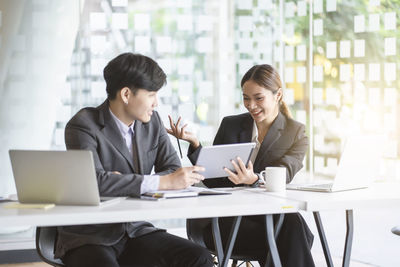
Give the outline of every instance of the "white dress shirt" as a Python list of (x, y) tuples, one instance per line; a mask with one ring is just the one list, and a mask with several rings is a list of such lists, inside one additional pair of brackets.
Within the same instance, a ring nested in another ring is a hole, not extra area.
[(250, 159), (253, 165), (254, 165), (254, 162), (258, 154), (261, 144), (258, 139), (258, 130), (255, 122), (253, 122), (253, 126), (252, 137), (251, 141), (256, 143), (256, 145), (251, 154)]
[[(128, 126), (120, 120), (119, 120), (117, 116), (115, 116), (111, 110), (110, 108), (109, 110), (111, 115), (116, 123), (119, 130), (123, 138), (125, 139), (126, 145), (133, 159), (133, 148), (132, 150), (133, 145), (132, 143), (134, 132), (134, 127), (135, 121), (129, 126)], [(142, 194), (150, 191), (154, 191), (158, 190), (159, 187), (160, 177), (159, 175), (144, 175), (144, 177), (143, 181), (141, 185), (140, 192)]]

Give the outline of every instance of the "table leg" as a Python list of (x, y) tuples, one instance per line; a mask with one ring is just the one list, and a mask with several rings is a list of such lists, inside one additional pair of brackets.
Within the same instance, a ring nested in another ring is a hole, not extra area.
[(324, 231), (322, 223), (319, 212), (317, 211), (315, 212), (313, 212), (314, 218), (318, 231), (321, 242), (321, 243), (325, 257), (326, 262), (328, 267), (332, 267), (334, 266), (332, 260), (328, 245), (326, 237)]
[[(269, 251), (272, 258), (272, 261), (275, 267), (282, 267), (281, 263), (275, 240), (273, 217), (273, 215), (272, 214), (268, 214), (267, 216), (266, 214), (266, 235), (268, 243)], [(266, 262), (266, 266), (268, 266), (268, 259)]]
[(346, 225), (347, 229), (346, 232), (346, 236), (344, 252), (342, 266), (344, 267), (348, 267), (350, 262), (351, 250), (352, 246), (353, 234), (354, 227), (353, 222), (353, 210), (346, 210)]
[[(278, 236), (282, 226), (285, 215), (286, 214), (279, 214), (279, 217), (277, 221), (274, 226), (274, 236), (276, 242), (277, 236)], [(271, 255), (268, 251), (266, 260), (265, 267), (267, 267), (271, 266)]]
[(238, 216), (233, 219), (233, 222), (231, 230), (231, 231), (226, 244), (225, 251), (223, 251), (223, 247), (221, 237), (218, 221), (219, 218), (212, 218), (212, 230), (213, 234), (214, 244), (216, 250), (218, 261), (218, 265), (221, 267), (226, 267), (230, 258), (236, 238), (242, 217), (243, 216)]

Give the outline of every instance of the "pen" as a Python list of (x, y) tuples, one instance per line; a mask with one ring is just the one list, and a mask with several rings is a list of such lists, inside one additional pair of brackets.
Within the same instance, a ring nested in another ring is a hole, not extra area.
[(178, 148), (179, 148), (180, 157), (183, 158), (180, 144), (179, 138), (177, 136), (176, 140), (177, 139)]

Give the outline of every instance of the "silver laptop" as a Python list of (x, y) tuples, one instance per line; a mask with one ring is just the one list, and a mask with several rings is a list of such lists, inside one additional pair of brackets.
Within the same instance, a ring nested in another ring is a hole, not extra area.
[(236, 144), (218, 145), (202, 147), (195, 165), (203, 166), (206, 170), (200, 173), (206, 178), (213, 178), (226, 177), (227, 175), (223, 168), (226, 167), (234, 172), (234, 168), (230, 160), (240, 157), (246, 166), (250, 158), (252, 152), (255, 147), (256, 143), (238, 143)]
[(9, 152), (19, 203), (53, 203), (59, 205), (104, 205), (119, 202), (122, 198), (116, 198), (108, 197), (100, 199), (93, 158), (91, 151), (79, 150), (56, 151), (16, 150), (10, 150)]
[(379, 166), (383, 151), (382, 136), (372, 135), (361, 135), (349, 137), (346, 142), (344, 148), (338, 167), (337, 172), (332, 183), (307, 184), (288, 184), (286, 189), (326, 192), (332, 192), (356, 189), (365, 188), (369, 186), (377, 176), (379, 173)]

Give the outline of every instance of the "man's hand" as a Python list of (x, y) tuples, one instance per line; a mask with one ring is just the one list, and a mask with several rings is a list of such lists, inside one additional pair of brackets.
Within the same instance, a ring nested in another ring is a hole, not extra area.
[(176, 123), (173, 123), (173, 121), (170, 115), (168, 115), (169, 120), (171, 129), (167, 129), (166, 127), (166, 131), (170, 134), (176, 137), (176, 138), (184, 140), (188, 142), (196, 149), (200, 144), (197, 138), (193, 133), (185, 130), (185, 128), (189, 125), (187, 124), (183, 125), (185, 126), (180, 127), (180, 125), (181, 117), (179, 117)]
[(238, 157), (237, 160), (237, 164), (234, 160), (230, 160), (233, 165), (237, 174), (234, 173), (227, 168), (223, 168), (228, 173), (228, 177), (230, 181), (231, 181), (235, 184), (253, 184), (256, 180), (257, 182), (258, 176), (254, 173), (253, 168), (253, 166), (251, 161), (249, 161), (247, 169), (246, 167), (242, 160)]
[(184, 189), (205, 179), (203, 176), (197, 172), (205, 171), (204, 167), (196, 166), (190, 167), (184, 167), (180, 168), (173, 173), (166, 175), (160, 177), (159, 190), (178, 189)]

